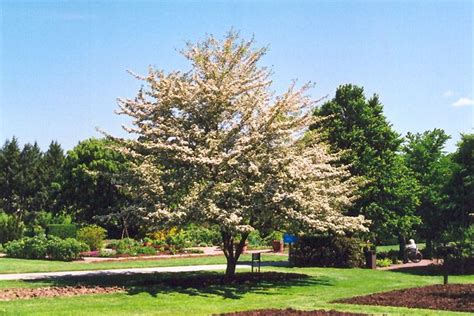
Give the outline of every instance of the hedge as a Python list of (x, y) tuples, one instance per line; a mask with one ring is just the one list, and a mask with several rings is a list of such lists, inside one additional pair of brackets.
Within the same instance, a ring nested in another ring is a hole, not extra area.
[(63, 239), (70, 238), (76, 238), (77, 233), (77, 229), (76, 225), (72, 224), (48, 224), (47, 227), (46, 231), (48, 236), (55, 236)]
[(24, 229), (24, 223), (17, 216), (9, 215), (3, 212), (0, 212), (0, 244), (3, 244), (9, 241), (19, 239), (23, 237)]
[(42, 235), (34, 237), (27, 237), (17, 240), (8, 242), (5, 246), (5, 251), (8, 257), (30, 259), (46, 259), (66, 261), (74, 260), (80, 258), (80, 253), (89, 250), (87, 245), (72, 238), (62, 239), (55, 236), (51, 236), (47, 237)]
[(347, 268), (364, 266), (365, 260), (361, 239), (339, 236), (317, 235), (319, 236), (304, 236), (299, 238), (292, 248), (289, 259), (291, 264), (298, 267), (312, 266), (325, 267), (343, 267)]

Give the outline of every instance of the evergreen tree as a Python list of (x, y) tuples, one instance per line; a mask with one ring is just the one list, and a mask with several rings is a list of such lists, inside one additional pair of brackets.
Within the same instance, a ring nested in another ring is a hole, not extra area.
[(43, 179), (44, 185), (47, 193), (46, 196), (45, 209), (54, 213), (58, 213), (61, 209), (61, 206), (58, 201), (60, 192), (61, 192), (62, 183), (61, 175), (62, 177), (62, 169), (64, 161), (64, 154), (63, 150), (58, 142), (52, 141), (49, 146), (48, 150), (44, 154), (42, 163), (44, 172)]
[(21, 168), (20, 161), (20, 150), (17, 139), (14, 136), (10, 142), (8, 139), (0, 150), (0, 208), (9, 214), (13, 214), (18, 210), (19, 206), (20, 190), (21, 186), (19, 180), (19, 176)]
[(47, 196), (47, 191), (46, 191), (43, 179), (44, 173), (44, 166), (42, 162), (43, 155), (36, 141), (33, 145), (29, 144), (25, 144), (20, 154), (20, 169), (18, 174), (18, 178), (20, 207), (23, 212), (28, 212), (30, 216), (34, 216), (34, 214), (44, 209)]
[(339, 86), (334, 97), (331, 101), (325, 103), (315, 111), (315, 116), (330, 117), (316, 124), (312, 128), (320, 131), (326, 141), (330, 144), (332, 151), (345, 150), (340, 162), (350, 165), (350, 170), (353, 175), (365, 177), (367, 183), (360, 191), (361, 198), (351, 207), (350, 214), (355, 215), (362, 214), (372, 221), (370, 228), (378, 242), (393, 236), (398, 238), (401, 252), (404, 247), (405, 240), (413, 231), (414, 225), (420, 222), (415, 213), (418, 202), (418, 191), (419, 187), (416, 180), (399, 155), (400, 146), (402, 142), (400, 135), (395, 132), (383, 113), (383, 106), (376, 95), (366, 100), (363, 88), (350, 84)]

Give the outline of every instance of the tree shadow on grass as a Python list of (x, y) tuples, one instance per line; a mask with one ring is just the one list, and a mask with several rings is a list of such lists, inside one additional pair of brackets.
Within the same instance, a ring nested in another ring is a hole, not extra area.
[(316, 278), (303, 274), (271, 272), (253, 273), (237, 273), (234, 279), (227, 279), (221, 272), (200, 272), (159, 273), (147, 274), (116, 274), (90, 275), (63, 277), (56, 277), (45, 279), (30, 280), (26, 282), (46, 282), (52, 286), (93, 286), (110, 287), (114, 286), (123, 287), (129, 296), (143, 293), (147, 293), (155, 297), (161, 294), (178, 293), (194, 296), (219, 296), (229, 299), (240, 299), (247, 293), (256, 293), (264, 295), (274, 295), (274, 291), (267, 291), (271, 289), (280, 289), (304, 286), (332, 286), (330, 278)]
[[(442, 265), (436, 265), (432, 265), (416, 267), (409, 267), (390, 270), (390, 272), (391, 272), (414, 275), (427, 276), (442, 276), (444, 273), (444, 269)], [(458, 273), (451, 271), (448, 273), (451, 275), (462, 275), (462, 273)]]

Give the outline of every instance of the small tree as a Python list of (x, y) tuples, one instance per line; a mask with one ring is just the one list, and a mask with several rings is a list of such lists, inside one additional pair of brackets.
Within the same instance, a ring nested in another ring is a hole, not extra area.
[(212, 37), (194, 45), (190, 43), (183, 54), (192, 64), (191, 71), (184, 73), (177, 71), (166, 74), (162, 71), (151, 69), (146, 77), (135, 76), (146, 84), (147, 88), (142, 88), (135, 99), (119, 99), (120, 112), (133, 118), (134, 128), (124, 128), (139, 137), (135, 140), (119, 140), (123, 152), (132, 156), (136, 163), (135, 170), (142, 182), (139, 191), (146, 204), (148, 225), (153, 226), (162, 223), (178, 225), (190, 222), (216, 224), (220, 227), (224, 253), (227, 259), (226, 275), (230, 277), (234, 275), (237, 262), (250, 232), (255, 229), (272, 227), (282, 229), (328, 231), (339, 233), (365, 229), (363, 217), (346, 217), (341, 211), (353, 201), (358, 185), (358, 178), (352, 178), (346, 166), (333, 164), (339, 158), (338, 154), (329, 154), (325, 145), (321, 144), (316, 133), (304, 133), (308, 126), (318, 120), (311, 114), (314, 103), (305, 93), (310, 86), (306, 85), (297, 91), (293, 84), (285, 94), (275, 98), (270, 91), (270, 72), (265, 68), (258, 68), (257, 63), (267, 49), (253, 49), (253, 41), (241, 41), (237, 34), (230, 32), (222, 42)]

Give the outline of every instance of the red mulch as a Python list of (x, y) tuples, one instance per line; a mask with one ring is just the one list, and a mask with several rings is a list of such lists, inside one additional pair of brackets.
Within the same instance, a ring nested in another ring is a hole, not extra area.
[(90, 294), (108, 294), (120, 292), (124, 292), (123, 288), (114, 286), (114, 287), (86, 286), (66, 286), (64, 287), (52, 287), (30, 288), (18, 288), (4, 289), (0, 290), (0, 301), (6, 301), (20, 299), (27, 299), (39, 297), (45, 297), (72, 296)]
[(231, 316), (301, 316), (357, 316), (368, 315), (366, 314), (353, 313), (345, 312), (341, 312), (333, 310), (328, 311), (322, 310), (305, 311), (290, 309), (263, 309), (259, 310), (236, 312), (222, 314), (220, 315)]
[(336, 301), (339, 303), (343, 303), (367, 305), (392, 306), (401, 307), (418, 308), (455, 311), (474, 312), (474, 284), (449, 284), (447, 285), (435, 285), (380, 293), (364, 296), (360, 296)]

